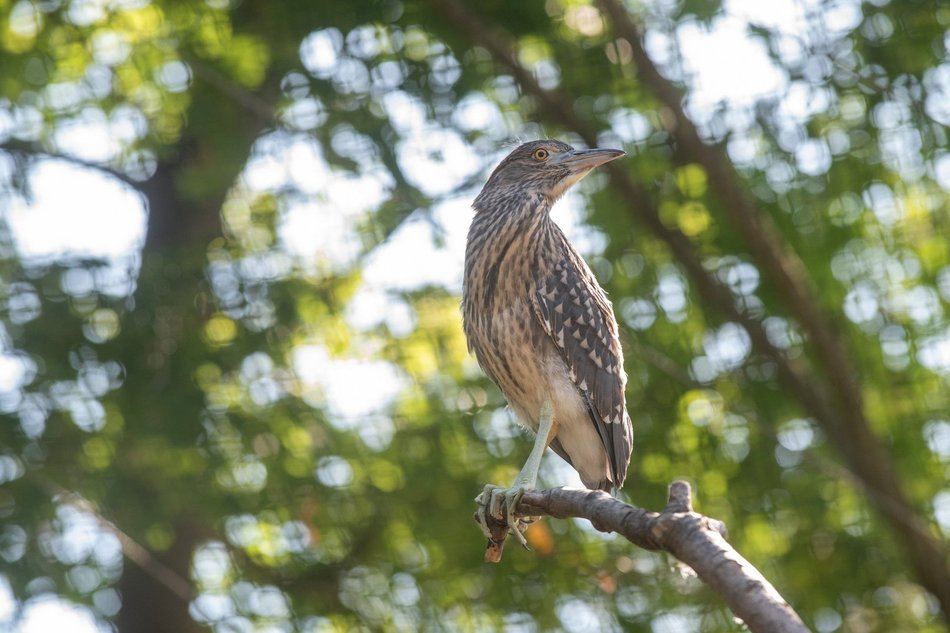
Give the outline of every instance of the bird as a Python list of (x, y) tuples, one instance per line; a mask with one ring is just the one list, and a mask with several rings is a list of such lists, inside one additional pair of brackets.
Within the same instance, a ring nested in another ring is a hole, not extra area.
[(618, 149), (575, 149), (567, 143), (550, 139), (522, 143), (498, 164), (473, 202), (474, 215), (467, 236), (463, 278), (462, 321), (468, 346), (482, 369), (499, 388), (521, 424), (536, 433), (534, 445), (525, 464), (510, 489), (489, 483), (476, 499), (480, 509), (475, 516), (492, 545), (492, 538), (486, 522), (488, 515), (504, 521), (525, 547), (525, 520), (514, 517), (513, 510), (526, 490), (534, 490), (544, 450), (549, 447), (577, 471), (585, 488), (615, 493), (624, 483), (633, 445), (632, 424), (625, 405), (626, 377), (618, 327), (610, 300), (587, 264), (549, 214), (553, 206), (564, 193), (596, 167), (626, 154)]

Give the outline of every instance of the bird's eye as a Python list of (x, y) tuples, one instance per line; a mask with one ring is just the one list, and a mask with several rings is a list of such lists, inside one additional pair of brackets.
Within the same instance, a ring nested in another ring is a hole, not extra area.
[(536, 150), (533, 154), (533, 158), (538, 161), (543, 161), (547, 159), (549, 155), (548, 151), (542, 148)]

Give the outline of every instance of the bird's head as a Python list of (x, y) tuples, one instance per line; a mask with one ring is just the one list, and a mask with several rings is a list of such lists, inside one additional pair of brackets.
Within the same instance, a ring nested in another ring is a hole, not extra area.
[(598, 149), (576, 150), (566, 143), (555, 140), (540, 140), (522, 144), (514, 150), (495, 168), (474, 204), (476, 209), (485, 210), (505, 201), (539, 194), (544, 196), (552, 204), (570, 188), (597, 166), (625, 155), (624, 151), (613, 149)]

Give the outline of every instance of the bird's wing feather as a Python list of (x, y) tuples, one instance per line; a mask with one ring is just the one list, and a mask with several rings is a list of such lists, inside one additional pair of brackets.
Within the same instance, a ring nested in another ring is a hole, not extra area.
[(632, 448), (632, 431), (624, 400), (626, 378), (616, 322), (611, 305), (584, 262), (572, 252), (562, 259), (536, 292), (535, 314), (559, 351), (587, 406), (589, 414), (608, 455), (615, 487), (619, 487), (624, 480)]

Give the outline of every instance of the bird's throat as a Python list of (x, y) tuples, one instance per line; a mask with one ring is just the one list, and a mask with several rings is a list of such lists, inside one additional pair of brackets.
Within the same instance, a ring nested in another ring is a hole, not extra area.
[(549, 208), (574, 185), (590, 173), (591, 169), (584, 170), (572, 173), (560, 180), (550, 189), (547, 195), (549, 202)]

